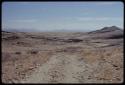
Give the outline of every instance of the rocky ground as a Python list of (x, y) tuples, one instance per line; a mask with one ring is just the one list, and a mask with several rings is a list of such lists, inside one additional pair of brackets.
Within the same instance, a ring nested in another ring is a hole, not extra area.
[(111, 30), (111, 28), (106, 28), (104, 29), (88, 33), (76, 32), (43, 32), (39, 33), (13, 32), (9, 32), (3, 31), (2, 34), (2, 82), (5, 83), (122, 83), (123, 81), (123, 33), (120, 29)]

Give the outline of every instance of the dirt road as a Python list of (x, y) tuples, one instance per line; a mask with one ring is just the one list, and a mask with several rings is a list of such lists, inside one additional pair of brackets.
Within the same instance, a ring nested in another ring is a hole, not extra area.
[(2, 32), (2, 82), (5, 83), (119, 83), (123, 82), (123, 61), (124, 63), (123, 54), (123, 32), (120, 32), (117, 28), (118, 32), (118, 33), (111, 30), (108, 30), (104, 32), (104, 29), (101, 30), (88, 33), (80, 32), (68, 32), (42, 32), (38, 33), (32, 32), (26, 33), (28, 32)]
[(78, 59), (80, 57), (75, 56), (77, 55), (61, 54), (57, 54), (55, 55), (46, 63), (37, 70), (30, 76), (25, 80), (20, 82), (23, 83), (85, 83), (90, 82), (88, 83), (94, 82), (94, 80), (90, 78), (88, 80), (88, 76), (91, 77), (88, 75), (93, 75), (90, 73), (92, 73), (88, 65), (86, 64), (85, 64), (84, 60)]

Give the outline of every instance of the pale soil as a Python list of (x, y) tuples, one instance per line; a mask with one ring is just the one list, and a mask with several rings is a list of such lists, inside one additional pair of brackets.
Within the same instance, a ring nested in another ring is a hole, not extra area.
[(94, 72), (94, 67), (92, 70), (92, 66), (89, 65), (84, 62), (83, 60), (79, 59), (79, 57), (75, 55), (63, 54), (59, 54), (55, 55), (46, 63), (42, 66), (35, 72), (25, 80), (20, 82), (23, 83), (95, 83), (93, 82), (98, 83), (102, 83), (107, 82), (102, 80), (100, 81), (101, 80), (96, 80), (96, 78), (92, 78), (92, 72)]
[(113, 67), (113, 64), (109, 62), (106, 62), (98, 56), (98, 53), (96, 57), (95, 55), (95, 59), (92, 57), (87, 57), (81, 56), (83, 57), (74, 54), (58, 53), (51, 57), (51, 59), (45, 63), (44, 64), (44, 65), (39, 67), (32, 75), (27, 77), (27, 79), (19, 82), (22, 83), (110, 83), (115, 82), (113, 83), (118, 83), (122, 82), (122, 80), (118, 80), (120, 75), (123, 75), (120, 71), (122, 72), (122, 70), (119, 71), (119, 72), (115, 72), (116, 67)]
[[(16, 33), (14, 34), (10, 33), (6, 33), (1, 37), (3, 37), (2, 42), (2, 82), (5, 83), (122, 83), (123, 81), (123, 39), (91, 39), (91, 36), (87, 35), (84, 33)], [(10, 35), (19, 36), (19, 39), (7, 38), (7, 36), (12, 36)], [(70, 39), (79, 39), (83, 41), (75, 42), (76, 41), (71, 42)]]

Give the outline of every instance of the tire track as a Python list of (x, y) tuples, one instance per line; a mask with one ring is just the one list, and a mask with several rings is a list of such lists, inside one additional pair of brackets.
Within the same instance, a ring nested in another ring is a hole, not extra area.
[(27, 78), (25, 78), (27, 79), (20, 82), (23, 83), (101, 83), (110, 82), (110, 81), (105, 79), (105, 78), (102, 79), (99, 77), (95, 75), (98, 74), (103, 68), (106, 63), (107, 65), (107, 63), (112, 65), (112, 64), (105, 60), (104, 57), (103, 53), (103, 49), (100, 48), (94, 44), (89, 41), (86, 41), (85, 43), (93, 48), (95, 48), (95, 49), (100, 56), (100, 60), (92, 65), (84, 61), (84, 56), (82, 60), (79, 56), (78, 58), (78, 54), (73, 54), (66, 52), (68, 53), (63, 52), (65, 53), (58, 53), (52, 56), (51, 59), (44, 64), (40, 67), (38, 68), (40, 69), (36, 69), (36, 70), (32, 75)]
[(75, 77), (78, 77), (78, 72), (83, 71), (85, 70), (85, 66), (83, 62), (79, 62), (77, 58), (78, 57), (74, 55), (64, 54), (57, 54), (55, 55), (46, 63), (37, 70), (36, 71), (33, 75), (29, 76), (30, 77), (25, 80), (21, 81), (21, 83), (79, 83), (78, 79)]

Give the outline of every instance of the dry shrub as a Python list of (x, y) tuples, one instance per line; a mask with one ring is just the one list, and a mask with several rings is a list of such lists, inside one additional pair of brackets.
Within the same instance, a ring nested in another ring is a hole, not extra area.
[(2, 53), (2, 62), (8, 61), (10, 59), (11, 55), (8, 53)]
[(31, 47), (32, 45), (31, 44), (27, 42), (20, 41), (16, 43), (17, 45), (27, 47)]
[(119, 48), (114, 48), (110, 49), (107, 49), (105, 53), (104, 52), (104, 57), (106, 61), (110, 62), (114, 65), (118, 66), (123, 67), (123, 50)]
[(1, 39), (8, 40), (15, 40), (20, 38), (20, 37), (16, 35), (11, 35), (13, 36), (6, 37)]
[(18, 56), (19, 59), (15, 61), (11, 61), (3, 63), (2, 64), (2, 82), (7, 83), (12, 82), (16, 80), (24, 79), (26, 75), (30, 75), (35, 69), (36, 67), (37, 69), (38, 65), (42, 65), (44, 63), (49, 59), (52, 54), (51, 52), (40, 52), (40, 53), (34, 56), (35, 55), (30, 54), (26, 55), (28, 54), (20, 55), (20, 57)]
[(11, 53), (5, 52), (3, 52), (2, 55), (2, 64), (3, 62), (14, 61), (18, 59), (18, 58)]
[(21, 52), (15, 52), (15, 54), (21, 54)]
[(33, 49), (31, 50), (30, 50), (26, 53), (31, 54), (36, 54), (40, 51)]
[(101, 67), (101, 68), (97, 70), (99, 71), (95, 73), (95, 74), (98, 80), (112, 80), (113, 78), (113, 71), (114, 73), (112, 65), (108, 63), (104, 63)]
[(88, 49), (84, 49), (80, 54), (81, 54), (81, 58), (83, 58), (85, 62), (91, 64), (96, 62), (100, 60), (101, 56), (97, 50)]

